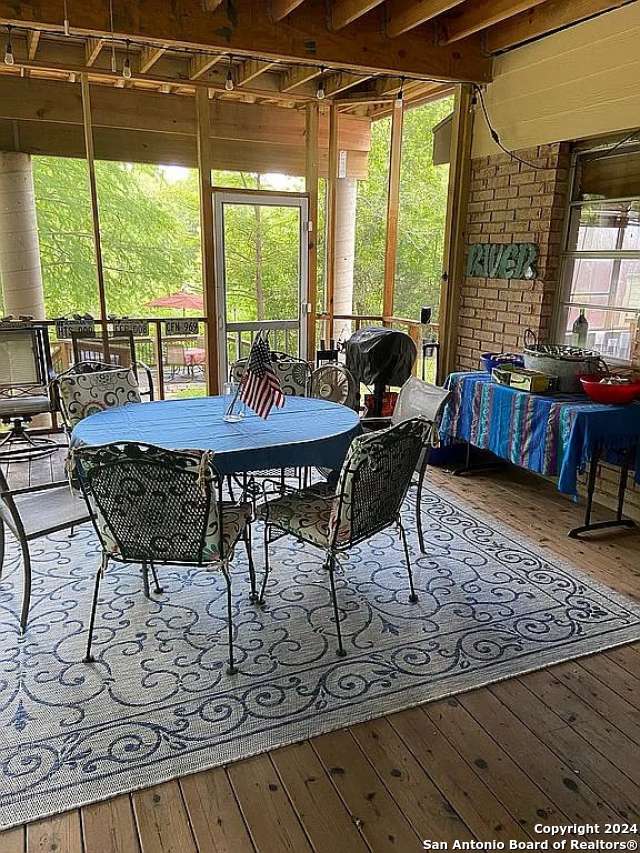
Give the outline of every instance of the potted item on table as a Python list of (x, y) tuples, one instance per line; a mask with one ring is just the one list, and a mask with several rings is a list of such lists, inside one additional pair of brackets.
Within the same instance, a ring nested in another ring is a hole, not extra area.
[(565, 345), (547, 344), (538, 343), (534, 332), (529, 329), (525, 332), (524, 365), (527, 369), (541, 372), (548, 375), (557, 376), (558, 380), (558, 391), (564, 393), (577, 393), (581, 392), (580, 376), (587, 375), (602, 375), (606, 368), (598, 352)]
[(589, 376), (581, 376), (580, 381), (583, 389), (589, 398), (598, 403), (621, 405), (629, 404), (640, 397), (640, 378), (636, 378), (612, 375), (594, 375)]

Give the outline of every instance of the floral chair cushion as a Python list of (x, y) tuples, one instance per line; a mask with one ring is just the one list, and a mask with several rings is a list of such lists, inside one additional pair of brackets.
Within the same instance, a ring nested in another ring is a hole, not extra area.
[(322, 494), (312, 487), (305, 490), (290, 493), (269, 502), (268, 506), (260, 509), (261, 517), (278, 528), (325, 549), (330, 546), (332, 534), (331, 520), (337, 498), (332, 493)]
[(123, 405), (127, 403), (141, 403), (141, 398), (137, 381), (132, 370), (125, 368), (88, 373), (71, 373), (59, 377), (58, 386), (64, 416), (68, 426), (72, 429), (79, 422), (90, 415), (102, 410)]

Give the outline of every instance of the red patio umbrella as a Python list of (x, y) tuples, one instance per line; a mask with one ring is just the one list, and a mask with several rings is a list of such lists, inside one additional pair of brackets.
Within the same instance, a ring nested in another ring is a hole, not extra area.
[(183, 291), (179, 291), (163, 297), (159, 297), (147, 303), (145, 307), (182, 309), (183, 313), (187, 310), (195, 310), (202, 313), (204, 309), (203, 300), (202, 296)]

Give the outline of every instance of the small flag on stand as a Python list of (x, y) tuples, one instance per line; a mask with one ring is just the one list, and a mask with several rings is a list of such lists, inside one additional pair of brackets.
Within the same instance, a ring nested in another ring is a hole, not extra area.
[(239, 395), (240, 399), (260, 417), (266, 419), (269, 415), (273, 406), (280, 408), (284, 406), (285, 398), (279, 379), (273, 367), (270, 348), (266, 337), (259, 333), (252, 345), (244, 375), (241, 380)]

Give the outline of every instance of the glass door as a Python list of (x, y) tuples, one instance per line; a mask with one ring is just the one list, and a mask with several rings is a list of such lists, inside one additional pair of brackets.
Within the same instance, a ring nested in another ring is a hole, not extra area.
[(256, 191), (214, 190), (216, 278), (219, 319), (219, 377), (221, 386), (227, 377), (229, 365), (238, 358), (247, 357), (253, 339), (259, 330), (268, 329), (271, 348), (303, 358), (307, 357), (308, 273), (308, 199), (305, 195)]

